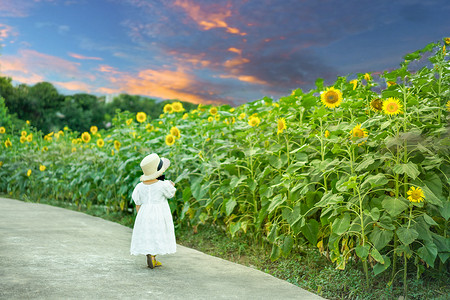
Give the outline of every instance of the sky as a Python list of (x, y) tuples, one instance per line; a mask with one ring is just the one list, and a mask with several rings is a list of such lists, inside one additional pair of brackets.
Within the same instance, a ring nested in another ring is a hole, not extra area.
[(227, 0), (0, 0), (0, 76), (10, 76), (15, 84), (24, 83), (31, 85), (44, 81), (50, 82), (63, 94), (88, 93), (100, 96), (124, 93), (146, 96), (156, 99), (177, 99), (194, 103), (239, 105), (267, 96), (276, 100), (299, 88), (309, 92), (317, 78), (323, 78), (326, 84), (331, 84), (340, 76), (377, 72), (397, 68), (403, 56), (450, 35), (450, 1), (444, 0), (370, 0)]

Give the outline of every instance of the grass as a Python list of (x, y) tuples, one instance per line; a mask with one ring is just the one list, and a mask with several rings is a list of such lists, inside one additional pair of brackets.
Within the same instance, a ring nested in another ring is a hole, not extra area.
[[(345, 270), (337, 270), (330, 261), (320, 254), (318, 250), (302, 246), (297, 247), (286, 257), (282, 257), (274, 262), (270, 260), (271, 247), (264, 243), (255, 244), (254, 240), (244, 236), (239, 236), (232, 238), (219, 227), (214, 225), (201, 225), (194, 228), (185, 225), (176, 227), (176, 235), (178, 244), (198, 250), (204, 253), (260, 270), (319, 295), (327, 299), (402, 299), (403, 293), (403, 285), (399, 276), (390, 287), (388, 283), (390, 274), (381, 274), (370, 278), (371, 286), (366, 289), (364, 273), (360, 265), (355, 263), (349, 264)], [(434, 299), (439, 300), (450, 299), (449, 293), (450, 287), (450, 270), (444, 270), (440, 274), (427, 268), (418, 280), (415, 275), (416, 270), (411, 267), (408, 285), (408, 299)], [(103, 207), (78, 207), (70, 203), (46, 199), (42, 199), (39, 203), (51, 205), (82, 212), (124, 225), (132, 228), (134, 221), (134, 215), (127, 212), (117, 212), (109, 211)], [(402, 269), (401, 264), (397, 268)]]

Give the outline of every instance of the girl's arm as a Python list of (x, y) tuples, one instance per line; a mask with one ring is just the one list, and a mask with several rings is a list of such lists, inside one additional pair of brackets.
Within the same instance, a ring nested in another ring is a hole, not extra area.
[(140, 208), (140, 205), (136, 205), (136, 210), (137, 214)]

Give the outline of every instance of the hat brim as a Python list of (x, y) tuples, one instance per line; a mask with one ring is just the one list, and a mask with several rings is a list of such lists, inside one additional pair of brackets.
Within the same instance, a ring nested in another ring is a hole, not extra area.
[(169, 168), (170, 164), (170, 160), (167, 159), (162, 157), (161, 160), (163, 161), (163, 165), (160, 170), (152, 174), (148, 175), (143, 175), (140, 177), (140, 181), (144, 181), (151, 180), (155, 179), (159, 177)]

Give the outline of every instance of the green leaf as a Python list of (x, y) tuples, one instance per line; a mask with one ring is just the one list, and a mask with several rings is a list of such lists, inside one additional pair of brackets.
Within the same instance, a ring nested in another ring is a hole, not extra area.
[(270, 232), (267, 238), (270, 243), (274, 243), (275, 240), (277, 236), (278, 232), (277, 228), (278, 228), (277, 224), (273, 224)]
[(272, 247), (271, 255), (270, 257), (272, 261), (273, 261), (277, 260), (280, 256), (281, 255), (281, 251), (280, 247), (276, 244), (273, 244)]
[(360, 163), (358, 165), (355, 170), (358, 172), (364, 170), (375, 162), (375, 161), (372, 156), (369, 156)]
[(287, 235), (284, 239), (284, 241), (281, 247), (282, 252), (284, 256), (288, 256), (288, 255), (292, 249), (294, 244), (294, 242), (293, 238), (289, 235)]
[(384, 174), (380, 173), (378, 173), (380, 174), (367, 176), (362, 185), (362, 188), (367, 187), (370, 183), (370, 187), (373, 188), (379, 186), (383, 186), (387, 184), (388, 183), (388, 179), (386, 178)]
[(332, 205), (343, 202), (343, 196), (335, 194), (334, 194), (330, 191), (323, 195), (320, 201), (315, 204), (316, 207), (324, 207), (330, 205)]
[(319, 231), (319, 224), (315, 219), (311, 219), (306, 222), (305, 226), (301, 227), (301, 231), (302, 233), (307, 239), (311, 244), (315, 246), (317, 244), (317, 240)]
[(434, 267), (434, 262), (437, 256), (438, 252), (437, 248), (435, 244), (431, 242), (426, 242), (425, 245), (418, 249), (417, 252), (420, 258), (422, 258), (429, 266)]
[(275, 155), (272, 155), (271, 157), (270, 155), (268, 159), (271, 166), (278, 170), (280, 169), (282, 165), (282, 161), (280, 157)]
[(233, 238), (234, 236), (241, 228), (241, 222), (236, 222), (238, 223), (232, 223), (230, 226), (230, 232)]
[(425, 213), (424, 212), (423, 217), (424, 219), (427, 224), (432, 225), (438, 225), (432, 218)]
[(301, 105), (302, 106), (306, 109), (308, 109), (316, 105), (317, 103), (317, 98), (310, 94), (307, 94), (302, 97), (300, 101)]
[(378, 262), (382, 264), (384, 264), (384, 260), (380, 253), (379, 252), (375, 247), (372, 247), (370, 254), (373, 259)]
[(411, 162), (409, 162), (405, 164), (396, 164), (393, 169), (393, 172), (397, 174), (404, 174), (406, 173), (410, 178), (415, 179), (420, 173), (418, 169), (417, 165)]
[(228, 201), (227, 202), (225, 206), (226, 208), (226, 215), (228, 216), (232, 213), (234, 209), (237, 204), (236, 200), (233, 198), (232, 198)]
[(425, 198), (425, 202), (436, 205), (436, 206), (443, 207), (443, 202), (430, 190), (427, 186), (423, 186), (422, 189), (424, 193)]
[(408, 208), (408, 206), (405, 202), (400, 199), (389, 197), (388, 196), (382, 201), (382, 205), (385, 210), (393, 217), (397, 216), (399, 214)]
[(332, 232), (338, 235), (342, 235), (343, 234), (347, 231), (350, 226), (350, 214), (347, 213), (346, 212), (342, 218), (336, 218), (333, 223), (332, 226)]
[(391, 264), (390, 258), (388, 256), (384, 255), (382, 255), (384, 262), (384, 264), (378, 263), (374, 266), (373, 270), (375, 275), (377, 275), (383, 272), (389, 268)]
[(443, 205), (442, 209), (438, 210), (440, 211), (440, 213), (447, 222), (450, 217), (450, 201), (445, 201), (444, 203), (443, 201)]
[(377, 227), (374, 227), (374, 228), (370, 235), (370, 240), (374, 246), (375, 247), (379, 250), (381, 251), (385, 246), (387, 246), (392, 239), (394, 234), (393, 231), (389, 230), (383, 230)]
[(408, 245), (410, 244), (417, 239), (419, 235), (417, 231), (416, 230), (411, 228), (401, 227), (396, 230), (396, 233), (399, 239), (404, 245)]
[(323, 88), (324, 79), (320, 78), (317, 78), (315, 82), (315, 84), (318, 90), (322, 90)]
[(279, 206), (286, 201), (286, 196), (282, 194), (279, 194), (270, 200), (270, 204), (268, 210), (269, 215), (271, 213)]
[(368, 245), (358, 245), (355, 249), (357, 256), (364, 260), (366, 259), (369, 254), (370, 246)]

